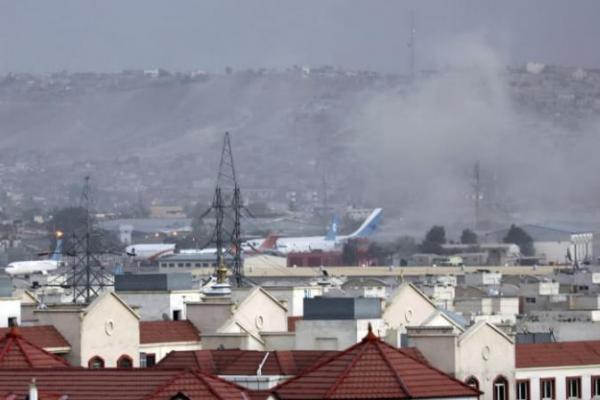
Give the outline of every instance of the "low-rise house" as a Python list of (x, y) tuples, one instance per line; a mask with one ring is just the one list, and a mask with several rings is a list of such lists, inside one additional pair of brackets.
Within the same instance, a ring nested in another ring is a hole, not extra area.
[(600, 341), (582, 341), (580, 342), (546, 343), (542, 344), (524, 344), (516, 346), (516, 399), (530, 400), (535, 399), (595, 399), (600, 397)]
[(513, 340), (502, 331), (488, 322), (479, 322), (465, 330), (456, 329), (456, 327), (410, 327), (408, 332), (409, 344), (417, 348), (431, 364), (460, 380), (482, 391), (482, 400), (507, 400), (514, 397), (515, 346)]
[(66, 358), (73, 366), (87, 366), (93, 368), (139, 366), (139, 315), (113, 292), (106, 292), (87, 305), (73, 304), (48, 306), (47, 308), (34, 310), (34, 315), (40, 325), (53, 325), (70, 344), (72, 348)]
[(459, 381), (402, 350), (385, 343), (369, 329), (367, 335), (358, 343), (320, 363), (316, 364), (273, 389), (272, 394), (275, 399), (284, 400), (300, 399), (307, 400), (317, 400), (329, 398), (344, 399), (476, 399), (481, 394), (478, 390)]
[(295, 322), (295, 348), (305, 350), (341, 350), (356, 343), (367, 334), (368, 327), (372, 326), (380, 335), (385, 336), (386, 332), (385, 324), (381, 316), (381, 300), (377, 298), (330, 297), (318, 297), (311, 299), (305, 299), (304, 312), (304, 318)]
[[(406, 333), (406, 326), (419, 326), (435, 312), (437, 311), (436, 305), (423, 293), (411, 283), (403, 283), (393, 292), (385, 303), (383, 310), (382, 317), (388, 331), (388, 341), (393, 344), (400, 346), (401, 342), (401, 335)], [(391, 333), (396, 339), (391, 338)]]
[(115, 275), (115, 291), (125, 302), (136, 309), (143, 321), (151, 321), (167, 319), (174, 320), (181, 320), (186, 319), (186, 302), (199, 302), (202, 297), (199, 290), (193, 288), (192, 277), (191, 273), (174, 273), (170, 274), (151, 274)]
[(496, 324), (510, 324), (514, 325), (516, 322), (516, 318), (520, 311), (519, 304), (520, 299), (517, 297), (493, 296), (481, 296), (483, 297), (461, 298), (455, 300), (454, 309), (468, 319), (475, 322), (484, 320)]
[(230, 297), (221, 297), (205, 298), (203, 302), (186, 303), (187, 317), (202, 333), (203, 348), (209, 349), (224, 348), (238, 348), (248, 350), (262, 350), (271, 348), (266, 333), (270, 340), (276, 340), (279, 347), (293, 348), (293, 335), (289, 334), (287, 327), (287, 308), (267, 291), (259, 287), (248, 289), (233, 289)]

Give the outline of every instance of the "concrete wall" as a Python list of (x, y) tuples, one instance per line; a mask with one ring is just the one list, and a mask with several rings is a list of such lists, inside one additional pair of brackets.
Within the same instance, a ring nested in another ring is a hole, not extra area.
[(16, 318), (17, 324), (21, 325), (21, 302), (19, 299), (9, 298), (0, 298), (0, 327), (8, 327), (9, 318)]
[(270, 287), (265, 289), (277, 299), (283, 302), (287, 302), (288, 314), (290, 316), (304, 316), (304, 298), (311, 298), (322, 295), (323, 291), (321, 287), (286, 287), (280, 288), (274, 287)]
[[(539, 257), (543, 257), (547, 263), (565, 263), (567, 251), (571, 246), (571, 241), (553, 242), (543, 242), (534, 242), (535, 255)], [(573, 257), (573, 253), (571, 256)]]
[[(71, 346), (71, 350), (65, 357), (70, 364), (74, 366), (81, 366), (81, 321), (79, 309), (64, 309), (60, 310), (48, 309), (42, 310), (35, 310), (34, 315), (40, 325), (53, 325), (69, 343)], [(87, 359), (84, 365), (87, 366)]]
[(469, 334), (467, 333), (459, 339), (457, 351), (457, 365), (456, 378), (464, 382), (471, 376), (475, 376), (479, 380), (480, 388), (484, 393), (481, 400), (493, 400), (493, 383), (497, 376), (502, 375), (509, 381), (509, 398), (515, 399), (515, 381), (514, 377), (515, 363), (515, 345), (489, 325), (485, 324)]
[(296, 337), (295, 332), (279, 332), (275, 333), (262, 333), (261, 336), (265, 343), (265, 350), (273, 351), (276, 350), (287, 350), (294, 349), (295, 345)]
[(140, 315), (142, 320), (150, 321), (153, 320), (163, 320), (165, 315), (168, 319), (173, 319), (173, 311), (178, 310), (181, 312), (181, 319), (186, 319), (186, 309), (185, 302), (197, 302), (201, 300), (201, 294), (197, 291), (138, 291), (126, 291), (117, 293), (128, 305), (135, 307), (139, 307), (137, 311)]
[(371, 323), (375, 334), (384, 338), (386, 334), (385, 324), (382, 319), (373, 319), (371, 320), (300, 320), (296, 322), (296, 343), (295, 348), (299, 350), (344, 350), (358, 342), (368, 334), (368, 324)]
[(434, 312), (436, 311), (436, 307), (422, 296), (416, 289), (409, 285), (404, 285), (398, 288), (396, 292), (392, 294), (390, 300), (386, 305), (383, 311), (383, 318), (388, 327), (397, 329), (402, 332), (405, 326), (418, 326)]
[(193, 323), (203, 334), (208, 334), (215, 333), (232, 315), (233, 304), (227, 301), (223, 302), (213, 302), (191, 303), (186, 303), (186, 313), (187, 319)]
[(88, 308), (88, 312), (84, 315), (81, 327), (81, 350), (80, 365), (86, 366), (89, 359), (95, 356), (100, 356), (105, 361), (105, 367), (115, 367), (120, 356), (127, 355), (132, 359), (135, 367), (139, 366), (139, 319), (110, 293), (95, 300)]
[(457, 369), (457, 336), (453, 333), (434, 332), (427, 330), (420, 331), (416, 329), (409, 328), (409, 334), (408, 345), (411, 347), (416, 347), (432, 365), (450, 375), (454, 375)]
[(281, 304), (275, 301), (260, 290), (255, 290), (234, 310), (235, 320), (241, 322), (246, 328), (251, 330), (273, 332), (287, 332), (287, 310), (281, 306)]

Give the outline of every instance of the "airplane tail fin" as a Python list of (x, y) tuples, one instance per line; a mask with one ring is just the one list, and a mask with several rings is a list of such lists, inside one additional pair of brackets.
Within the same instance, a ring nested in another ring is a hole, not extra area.
[(338, 221), (337, 216), (334, 214), (332, 221), (330, 225), (327, 233), (325, 239), (326, 240), (334, 241), (335, 240), (337, 235)]
[(376, 208), (354, 233), (348, 236), (354, 238), (364, 238), (369, 236), (376, 230), (379, 225), (381, 221), (382, 213), (382, 208)]
[(257, 250), (262, 251), (270, 250), (274, 249), (278, 238), (278, 236), (274, 234), (269, 234), (263, 241)]
[(63, 244), (62, 239), (57, 239), (56, 243), (56, 247), (53, 253), (51, 253), (50, 260), (57, 261), (57, 262), (61, 261), (62, 257), (62, 246)]

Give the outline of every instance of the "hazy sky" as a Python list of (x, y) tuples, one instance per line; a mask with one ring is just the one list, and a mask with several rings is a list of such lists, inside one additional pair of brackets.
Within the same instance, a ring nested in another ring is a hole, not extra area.
[(600, 1), (596, 0), (436, 0), (405, 1), (399, 0), (307, 0), (297, 1), (275, 0), (163, 0), (0, 0), (0, 72), (103, 71), (117, 71), (128, 68), (163, 67), (172, 70), (196, 70), (221, 71), (226, 65), (234, 68), (285, 67), (293, 65), (337, 65), (349, 68), (405, 72), (408, 64), (409, 9), (415, 11), (417, 35), (417, 66), (426, 68), (434, 66), (432, 54), (449, 39), (463, 35), (478, 35), (508, 64), (519, 64), (531, 60), (571, 66), (600, 67)]

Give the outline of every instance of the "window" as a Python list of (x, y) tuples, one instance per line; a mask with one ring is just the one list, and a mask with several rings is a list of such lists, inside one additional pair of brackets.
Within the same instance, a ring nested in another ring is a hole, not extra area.
[(177, 394), (170, 398), (172, 399), (169, 400), (191, 400), (187, 396), (180, 392), (177, 393)]
[(529, 380), (518, 380), (516, 384), (516, 399), (519, 400), (530, 400), (530, 384)]
[(526, 303), (536, 303), (536, 298), (530, 297), (528, 297), (524, 300), (526, 300)]
[(188, 262), (189, 263), (185, 263), (185, 267), (189, 268), (193, 265), (192, 264)]
[(15, 327), (19, 324), (18, 323), (17, 317), (9, 317), (7, 323), (8, 321), (8, 327)]
[(88, 368), (98, 369), (100, 368), (104, 368), (105, 364), (104, 365), (104, 361), (101, 357), (97, 356), (93, 356), (88, 362)]
[(130, 357), (126, 355), (122, 355), (117, 361), (117, 367), (120, 368), (132, 368), (133, 366), (133, 361)]
[(172, 315), (172, 319), (175, 321), (181, 320), (181, 310), (173, 310)]
[(570, 399), (581, 399), (582, 394), (581, 387), (581, 377), (567, 377), (566, 380), (566, 384), (567, 398)]
[(544, 378), (540, 379), (540, 396), (542, 400), (554, 400), (555, 398), (555, 380), (552, 378)]
[(600, 376), (592, 376), (591, 379), (591, 394), (592, 398), (600, 398)]
[(506, 378), (501, 375), (494, 380), (493, 385), (493, 400), (508, 400), (508, 382)]
[(471, 376), (466, 380), (466, 384), (478, 390), (479, 390), (479, 383), (478, 379), (473, 376)]
[(168, 264), (170, 268), (172, 268), (176, 265), (174, 263), (170, 263)]
[(154, 353), (149, 353), (147, 354), (146, 355), (146, 366), (149, 367), (156, 365), (156, 357)]

